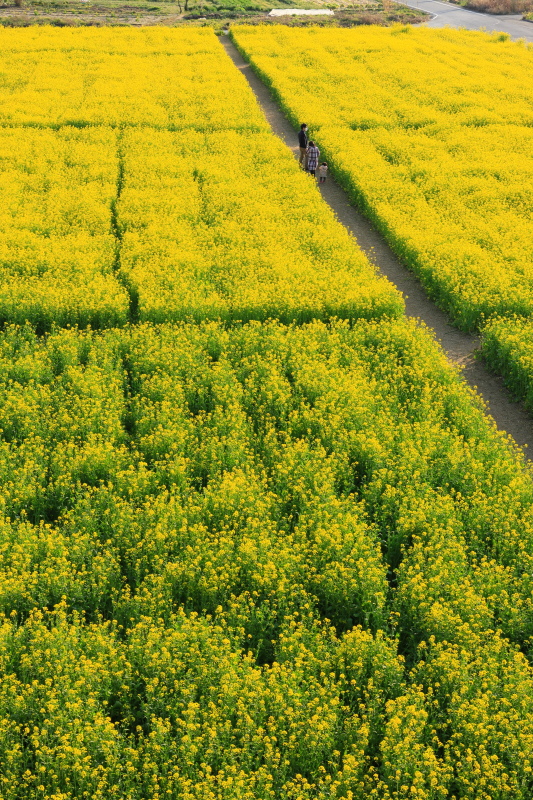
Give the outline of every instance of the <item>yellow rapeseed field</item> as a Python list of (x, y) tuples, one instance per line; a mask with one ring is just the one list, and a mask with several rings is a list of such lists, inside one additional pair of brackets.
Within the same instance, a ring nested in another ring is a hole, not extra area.
[(336, 175), (420, 278), (429, 293), (464, 329), (477, 328), (490, 314), (532, 314), (533, 303), (533, 49), (500, 36), (465, 30), (362, 27), (358, 29), (295, 29), (280, 27), (232, 27), (233, 39), (273, 90), (295, 123), (306, 121)]
[(9, 165), (0, 182), (0, 214), (4, 214), (0, 280), (0, 321), (30, 321), (47, 331), (55, 323), (103, 327), (138, 319), (157, 321), (210, 318), (232, 320), (277, 318), (287, 320), (370, 317), (402, 314), (403, 304), (398, 292), (374, 270), (269, 128), (243, 76), (234, 67), (211, 30), (175, 31), (165, 29), (61, 30), (0, 31), (0, 146)]
[[(401, 296), (372, 268), (268, 126), (245, 82), (208, 30), (31, 28), (0, 35), (0, 800), (531, 800), (533, 789), (533, 481), (517, 449), (493, 426), (425, 328), (403, 318)], [(492, 321), (499, 342), (510, 320)], [(526, 161), (527, 119), (519, 122)]]
[(158, 322), (191, 318), (237, 320), (277, 318), (283, 321), (397, 315), (403, 311), (401, 297), (385, 279), (377, 278), (372, 267), (320, 197), (313, 183), (297, 166), (291, 155), (274, 135), (229, 130), (213, 133), (156, 131), (146, 129), (125, 131), (121, 143), (124, 171), (123, 186), (117, 208), (121, 239), (121, 268), (138, 297), (140, 319)]
[(0, 747), (2, 800), (98, 798), (311, 799), (530, 798), (533, 735), (533, 675), (529, 665), (533, 555), (533, 485), (514, 453), (491, 427), (425, 332), (405, 320), (288, 326), (256, 322), (227, 331), (219, 324), (139, 326), (95, 334), (64, 330), (40, 339), (30, 328), (6, 328), (0, 339), (2, 522), (0, 526)]
[(113, 274), (116, 244), (110, 223), (110, 207), (116, 192), (118, 165), (115, 132), (106, 128), (76, 129), (68, 126), (55, 131), (49, 129), (0, 127), (0, 321), (24, 322), (29, 319), (40, 328), (48, 329), (52, 323), (101, 326), (126, 323), (128, 313), (128, 295)]
[(163, 128), (246, 129), (266, 132), (269, 128), (246, 82), (225, 55), (211, 29), (179, 30), (156, 28), (59, 29), (45, 28), (16, 30), (0, 29), (0, 123), (55, 125), (73, 124), (128, 125), (146, 125)]

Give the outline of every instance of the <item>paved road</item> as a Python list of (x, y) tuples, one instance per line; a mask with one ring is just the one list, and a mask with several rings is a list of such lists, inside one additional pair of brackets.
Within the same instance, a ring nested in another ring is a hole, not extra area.
[(401, 0), (402, 4), (425, 11), (433, 16), (431, 20), (423, 24), (428, 27), (443, 27), (464, 28), (472, 30), (479, 30), (483, 29), (489, 32), (502, 32), (509, 33), (513, 39), (522, 38), (533, 43), (533, 23), (522, 20), (520, 15), (501, 15), (497, 16), (470, 11), (440, 0)]

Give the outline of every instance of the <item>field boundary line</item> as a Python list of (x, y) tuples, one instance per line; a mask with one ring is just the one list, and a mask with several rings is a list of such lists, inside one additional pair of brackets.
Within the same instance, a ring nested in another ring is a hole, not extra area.
[(113, 272), (117, 281), (121, 284), (128, 294), (129, 302), (128, 314), (130, 323), (137, 324), (139, 320), (139, 296), (138, 291), (131, 280), (122, 270), (121, 259), (122, 254), (123, 234), (119, 218), (119, 205), (124, 185), (125, 173), (125, 166), (123, 148), (124, 127), (120, 126), (117, 136), (117, 160), (118, 164), (115, 196), (112, 200), (110, 210), (110, 221), (111, 231), (115, 239), (115, 254), (113, 268)]
[[(398, 258), (366, 217), (351, 203), (348, 195), (332, 177), (328, 176), (326, 183), (316, 189), (331, 207), (340, 223), (344, 225), (377, 270), (379, 274), (389, 279), (403, 295), (407, 316), (421, 321), (432, 331), (450, 363), (460, 368), (465, 382), (479, 394), (485, 405), (487, 413), (491, 416), (499, 429), (508, 433), (522, 450), (527, 461), (533, 461), (533, 419), (521, 402), (514, 401), (500, 377), (493, 374), (477, 357), (480, 341), (479, 337), (459, 330), (451, 324), (446, 314), (431, 301), (418, 280)], [(296, 158), (298, 151), (297, 131), (280, 108), (271, 91), (257, 75), (229, 37), (225, 35), (221, 42), (227, 54), (248, 82), (274, 134), (280, 138)]]

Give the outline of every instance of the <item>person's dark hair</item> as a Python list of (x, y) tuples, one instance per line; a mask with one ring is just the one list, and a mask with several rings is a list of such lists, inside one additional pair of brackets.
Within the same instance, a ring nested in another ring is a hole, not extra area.
[(314, 142), (313, 141), (309, 141), (309, 146), (314, 146)]
[(307, 127), (307, 124), (306, 123), (302, 123), (301, 126), (302, 131), (305, 127)]

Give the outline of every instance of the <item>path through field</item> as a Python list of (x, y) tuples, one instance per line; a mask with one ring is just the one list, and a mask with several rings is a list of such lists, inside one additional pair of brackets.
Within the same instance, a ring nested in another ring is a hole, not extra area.
[(528, 41), (533, 41), (533, 23), (523, 20), (522, 14), (510, 15), (497, 15), (485, 14), (464, 9), (440, 0), (401, 0), (404, 5), (429, 13), (433, 17), (427, 22), (422, 24), (428, 27), (442, 27), (463, 28), (471, 30), (485, 30), (489, 32), (499, 32), (508, 33), (514, 39), (522, 38)]
[[(505, 388), (501, 379), (491, 374), (474, 355), (480, 341), (477, 337), (458, 330), (450, 324), (446, 315), (426, 295), (418, 280), (398, 259), (380, 235), (360, 212), (351, 205), (347, 193), (329, 176), (325, 185), (319, 187), (323, 197), (335, 212), (339, 220), (356, 239), (359, 246), (376, 266), (404, 295), (407, 316), (420, 319), (432, 330), (451, 362), (461, 366), (466, 382), (478, 391), (500, 430), (507, 431), (521, 447), (528, 447), (530, 451), (524, 450), (526, 458), (533, 461), (533, 419), (521, 404), (513, 401)], [(248, 81), (274, 132), (296, 155), (298, 150), (297, 135), (291, 124), (280, 109), (267, 88), (255, 74), (227, 36), (222, 39), (227, 53)]]

